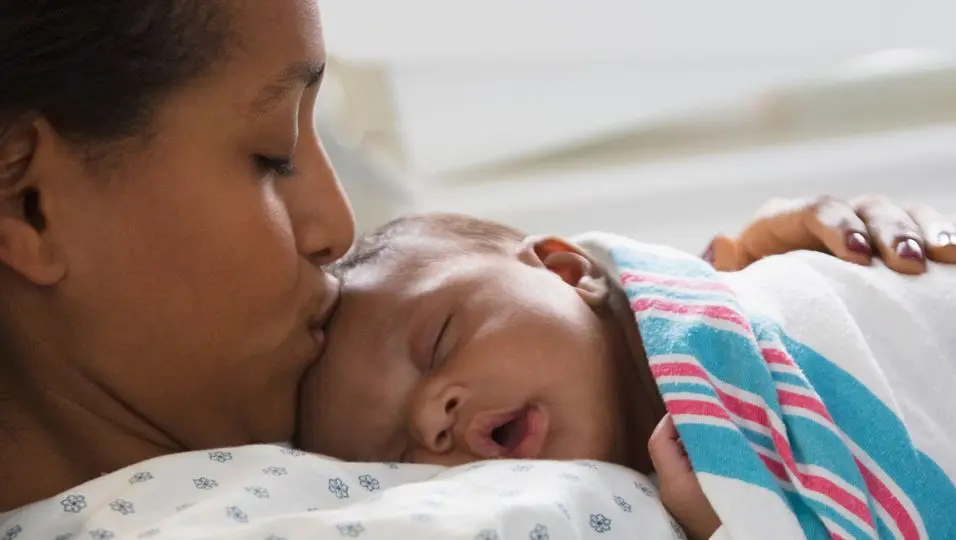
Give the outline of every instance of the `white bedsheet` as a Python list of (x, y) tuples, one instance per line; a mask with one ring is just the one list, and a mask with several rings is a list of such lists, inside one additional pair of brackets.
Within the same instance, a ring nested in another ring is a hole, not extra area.
[(685, 537), (660, 504), (655, 486), (644, 476), (613, 465), (589, 462), (504, 461), (478, 463), (450, 469), (417, 465), (346, 463), (276, 446), (263, 445), (161, 457), (102, 477), (60, 495), (0, 517), (0, 540), (65, 539), (117, 540), (126, 538), (276, 540), (354, 538), (373, 540), (444, 540), (678, 539)]

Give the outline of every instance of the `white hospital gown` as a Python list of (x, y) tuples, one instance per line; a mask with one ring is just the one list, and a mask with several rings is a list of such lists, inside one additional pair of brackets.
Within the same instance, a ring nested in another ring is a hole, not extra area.
[(0, 540), (45, 540), (192, 539), (291, 540), (315, 538), (449, 540), (680, 539), (685, 537), (663, 508), (649, 479), (617, 466), (588, 462), (500, 461), (478, 463), (450, 469), (419, 465), (345, 463), (270, 444), (204, 452), (185, 453), (158, 458), (101, 477), (55, 497), (0, 516)]

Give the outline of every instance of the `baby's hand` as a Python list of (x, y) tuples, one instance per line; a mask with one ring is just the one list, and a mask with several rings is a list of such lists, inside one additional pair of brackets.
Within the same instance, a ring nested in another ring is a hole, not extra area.
[(711, 537), (721, 525), (720, 521), (705, 495), (692, 469), (690, 462), (671, 417), (667, 415), (661, 421), (651, 436), (648, 445), (649, 453), (659, 479), (661, 498), (664, 505), (693, 540), (703, 540)]

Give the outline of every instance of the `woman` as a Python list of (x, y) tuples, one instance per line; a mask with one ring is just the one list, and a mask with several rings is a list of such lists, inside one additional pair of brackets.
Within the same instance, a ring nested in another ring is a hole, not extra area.
[[(0, 6), (0, 191), (0, 266), (2, 354), (0, 358), (0, 511), (10, 511), (141, 460), (181, 451), (293, 439), (299, 378), (322, 350), (322, 327), (337, 297), (337, 285), (321, 269), (347, 251), (354, 234), (350, 209), (315, 132), (313, 111), (326, 60), (316, 4), (306, 0), (259, 2), (204, 2), (188, 0), (117, 0), (89, 3), (13, 0)], [(876, 198), (860, 208), (868, 229), (849, 205), (833, 200), (788, 208), (757, 221), (738, 242), (722, 238), (714, 248), (719, 267), (736, 268), (771, 252), (827, 246), (836, 254), (861, 263), (869, 259), (870, 241), (898, 271), (919, 272), (925, 264), (921, 250), (952, 260), (934, 227), (948, 225), (927, 209), (915, 213), (920, 223), (886, 200)]]

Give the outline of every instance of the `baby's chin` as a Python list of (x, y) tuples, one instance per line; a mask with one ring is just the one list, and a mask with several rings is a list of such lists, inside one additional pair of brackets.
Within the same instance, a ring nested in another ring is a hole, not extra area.
[(594, 438), (587, 436), (579, 436), (570, 440), (564, 441), (555, 441), (554, 445), (549, 445), (542, 453), (541, 459), (560, 461), (576, 461), (585, 460), (617, 463), (621, 465), (622, 457), (615, 450), (614, 442), (602, 442), (611, 438), (598, 436)]

